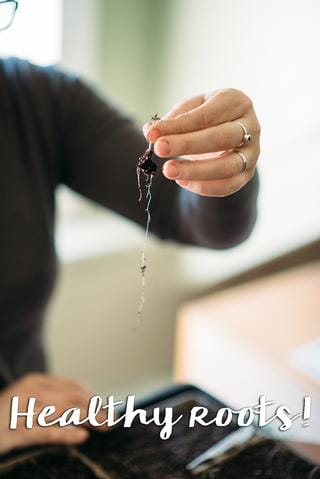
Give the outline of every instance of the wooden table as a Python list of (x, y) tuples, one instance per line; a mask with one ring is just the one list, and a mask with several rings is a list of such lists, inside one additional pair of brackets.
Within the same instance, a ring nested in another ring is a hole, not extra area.
[(178, 316), (176, 342), (175, 367), (175, 379), (179, 382), (190, 382), (199, 386), (233, 406), (240, 407), (256, 405), (259, 396), (266, 395), (267, 399), (276, 401), (277, 405), (286, 404), (295, 412), (301, 411), (302, 400), (303, 396), (312, 396), (312, 413), (309, 427), (302, 427), (302, 423), (298, 421), (288, 433), (280, 433), (275, 426), (273, 432), (277, 437), (301, 443), (299, 449), (312, 455), (320, 460), (320, 382), (306, 373), (301, 372), (292, 365), (292, 356), (297, 347), (320, 337), (320, 261), (313, 262), (228, 289), (192, 302), (183, 307)]

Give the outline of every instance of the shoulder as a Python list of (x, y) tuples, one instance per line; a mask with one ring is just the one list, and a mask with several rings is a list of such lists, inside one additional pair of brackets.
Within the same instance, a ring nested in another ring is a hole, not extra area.
[(47, 88), (52, 89), (53, 92), (61, 87), (65, 84), (71, 84), (76, 83), (79, 81), (76, 76), (66, 72), (55, 66), (40, 66), (19, 58), (10, 57), (8, 58), (0, 58), (0, 74), (5, 77), (8, 81), (18, 85), (22, 88), (26, 87), (29, 88)]
[(0, 59), (0, 91), (12, 105), (18, 105), (32, 113), (40, 122), (51, 120), (59, 130), (64, 134), (76, 124), (79, 129), (82, 124), (84, 130), (91, 126), (99, 124), (110, 127), (128, 120), (110, 100), (96, 91), (95, 87), (89, 85), (75, 74), (66, 71), (56, 66), (43, 67), (18, 58)]
[(40, 66), (19, 58), (0, 58), (0, 93), (5, 96), (13, 102), (24, 106), (28, 105), (28, 109), (36, 110), (39, 115), (47, 114), (51, 112), (55, 117), (59, 116), (62, 123), (64, 118), (69, 116), (78, 104), (87, 103), (95, 103), (95, 95), (91, 87), (88, 87), (79, 77), (56, 66)]

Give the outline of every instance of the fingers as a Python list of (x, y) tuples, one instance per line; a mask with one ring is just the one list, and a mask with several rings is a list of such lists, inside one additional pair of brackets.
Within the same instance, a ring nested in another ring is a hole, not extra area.
[(254, 169), (250, 169), (252, 170), (248, 170), (242, 174), (228, 179), (217, 180), (199, 181), (177, 180), (177, 184), (191, 192), (204, 196), (217, 197), (225, 197), (233, 194), (240, 190), (247, 182), (251, 180), (254, 174)]
[[(163, 136), (155, 142), (154, 149), (155, 153), (160, 157), (169, 157), (221, 151), (235, 148), (239, 146), (243, 138), (243, 131), (239, 124), (232, 122), (228, 122), (221, 125), (208, 128), (189, 133), (181, 134), (177, 135)], [(247, 119), (246, 124), (249, 131), (254, 135), (256, 133), (254, 125), (250, 124)]]
[(69, 426), (62, 428), (58, 426), (42, 427), (37, 426), (32, 429), (21, 428), (18, 435), (16, 431), (12, 432), (16, 434), (15, 447), (22, 447), (48, 444), (71, 445), (80, 444), (89, 438), (89, 433), (85, 428)]
[(191, 98), (178, 103), (168, 112), (163, 116), (161, 120), (165, 120), (176, 117), (176, 116), (181, 115), (198, 107), (202, 105), (205, 100), (204, 95), (198, 95)]
[(196, 159), (190, 160), (170, 160), (166, 162), (163, 168), (163, 173), (168, 179), (175, 180), (178, 185), (192, 192), (203, 196), (224, 197), (233, 194), (239, 190), (253, 177), (257, 160), (260, 152), (259, 143), (256, 142), (238, 150), (245, 156), (246, 164), (238, 151), (227, 151), (220, 155), (214, 154), (211, 159), (208, 154), (200, 155), (196, 155)]
[[(160, 121), (163, 121), (177, 116), (187, 112), (201, 105), (204, 101), (204, 95), (198, 95), (192, 98), (176, 104), (168, 113), (164, 115)], [(146, 137), (148, 136), (148, 132), (151, 127), (155, 122), (149, 121), (143, 125), (143, 132)], [(156, 123), (159, 124), (159, 122)]]
[(52, 391), (56, 392), (60, 392), (73, 391), (83, 395), (90, 396), (94, 395), (94, 391), (86, 384), (83, 381), (59, 376), (51, 375), (40, 373), (30, 373), (22, 377), (16, 384), (14, 388), (25, 391), (29, 393), (33, 391), (38, 392), (36, 393), (43, 392), (48, 393)]
[[(55, 405), (56, 411), (51, 417), (52, 420), (59, 416), (67, 409), (74, 407), (80, 409), (82, 418), (86, 416), (88, 405), (91, 398), (94, 394), (94, 391), (81, 381), (62, 377), (38, 373), (31, 373), (26, 375), (19, 381), (15, 384), (10, 392), (13, 395), (17, 394), (20, 398), (21, 407), (25, 407), (29, 397), (37, 397), (36, 407), (38, 413), (45, 405)], [(103, 422), (106, 418), (106, 414), (102, 412), (97, 416), (98, 422)]]
[(45, 394), (37, 396), (36, 408), (36, 412), (39, 413), (45, 406), (50, 405), (54, 405), (56, 410), (55, 413), (50, 416), (50, 421), (58, 417), (65, 411), (70, 408), (76, 408), (81, 410), (81, 416), (85, 417), (87, 412), (88, 406), (91, 396), (83, 394), (80, 392), (69, 390), (64, 390), (63, 392), (57, 391), (52, 391), (49, 395)]
[(82, 380), (52, 375), (45, 375), (48, 383), (48, 386), (54, 389), (60, 388), (62, 389), (67, 388), (70, 390), (80, 391), (91, 396), (95, 394), (91, 387)]
[[(94, 391), (87, 385), (81, 381), (58, 376), (36, 373), (32, 373), (25, 376), (10, 387), (6, 393), (8, 402), (13, 395), (18, 395), (20, 399), (20, 404), (21, 408), (25, 408), (30, 397), (36, 397), (36, 412), (39, 413), (43, 407), (50, 405), (55, 406), (55, 413), (50, 416), (50, 421), (58, 417), (66, 410), (72, 408), (76, 408), (80, 410), (82, 418), (86, 417), (89, 403), (91, 398), (95, 395)], [(102, 411), (97, 416), (97, 420), (101, 423), (106, 420), (106, 413)]]
[[(239, 154), (233, 151), (231, 151), (217, 157), (205, 159), (193, 160), (171, 160), (166, 162), (163, 167), (163, 173), (168, 179), (173, 180), (200, 181), (204, 181), (228, 179), (241, 174), (244, 168), (244, 164), (243, 160)], [(241, 149), (247, 160), (246, 169), (254, 168), (256, 162), (259, 154), (259, 148), (246, 147)]]
[[(180, 186), (200, 195), (209, 196), (227, 196), (239, 190), (252, 178), (260, 152), (259, 140), (260, 136), (260, 127), (251, 100), (241, 91), (233, 89), (227, 89), (195, 97), (174, 107), (160, 120), (144, 126), (144, 132), (148, 140), (154, 143), (154, 150), (157, 156), (163, 158), (169, 158), (183, 156), (191, 156), (191, 161), (179, 160), (170, 160), (163, 165), (163, 173), (168, 179), (173, 180)], [(251, 143), (243, 144), (244, 135), (247, 131), (251, 138)]]
[(173, 117), (170, 113), (169, 117), (154, 123), (149, 127), (144, 130), (147, 132), (148, 140), (154, 142), (160, 137), (168, 135), (186, 133), (204, 129), (224, 123), (232, 121), (245, 115), (252, 107), (252, 102), (245, 94), (238, 90), (230, 89), (217, 91), (203, 96), (203, 100), (200, 104), (201, 96), (197, 97), (199, 105)]

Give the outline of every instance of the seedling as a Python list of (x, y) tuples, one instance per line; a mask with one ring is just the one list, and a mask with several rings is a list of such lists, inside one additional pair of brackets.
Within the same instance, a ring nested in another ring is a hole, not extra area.
[[(152, 193), (151, 191), (153, 178), (157, 170), (157, 165), (153, 159), (154, 153), (153, 148), (153, 144), (150, 142), (143, 156), (139, 157), (136, 168), (139, 198), (138, 199), (139, 203), (142, 199), (141, 172), (145, 178), (145, 192), (146, 206), (145, 210), (147, 217), (144, 241), (141, 256), (140, 270), (141, 274), (141, 292), (140, 301), (138, 309), (139, 316), (142, 312), (145, 300), (145, 287), (146, 283), (145, 279), (146, 263), (146, 252), (150, 223), (151, 221), (150, 206), (152, 198)], [(151, 117), (151, 121), (155, 122), (161, 120), (157, 113)]]
[[(152, 159), (154, 154), (153, 149), (153, 144), (149, 141), (149, 145), (142, 157), (139, 157), (136, 168), (138, 186), (139, 196), (139, 203), (142, 199), (141, 178), (141, 173), (145, 174), (146, 180), (146, 187), (152, 180), (152, 178), (155, 174), (157, 169), (157, 165)], [(161, 120), (157, 113), (151, 117), (151, 121), (155, 122)]]

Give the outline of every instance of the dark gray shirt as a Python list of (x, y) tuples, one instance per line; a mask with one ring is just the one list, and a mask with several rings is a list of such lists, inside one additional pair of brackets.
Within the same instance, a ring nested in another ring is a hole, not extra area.
[[(42, 344), (42, 327), (46, 304), (54, 286), (56, 273), (56, 257), (54, 245), (55, 194), (57, 186), (62, 184), (141, 225), (145, 223), (144, 206), (138, 202), (135, 169), (137, 159), (146, 149), (146, 140), (132, 122), (99, 97), (81, 81), (54, 68), (42, 68), (17, 59), (0, 60), (0, 295), (0, 358), (10, 368), (13, 378), (32, 370), (43, 370), (45, 366)], [(257, 176), (237, 194), (224, 198), (207, 198), (198, 196), (180, 188), (172, 181), (166, 180), (159, 171), (153, 185), (152, 220), (151, 231), (159, 237), (211, 248), (224, 248), (232, 246), (245, 239), (253, 227), (256, 216)]]

